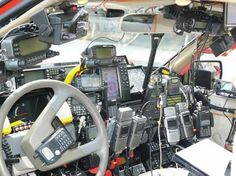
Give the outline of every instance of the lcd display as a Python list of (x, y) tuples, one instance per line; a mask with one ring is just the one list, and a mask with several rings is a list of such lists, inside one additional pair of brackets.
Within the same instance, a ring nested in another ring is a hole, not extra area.
[(113, 53), (112, 48), (108, 47), (100, 47), (96, 48), (96, 57), (99, 59), (103, 59), (112, 58), (113, 57)]
[(142, 123), (138, 123), (136, 129), (135, 133), (136, 132), (137, 133), (143, 130), (144, 124)]
[(145, 74), (142, 68), (143, 67), (130, 67), (129, 69), (128, 67), (128, 72), (129, 80), (131, 88), (130, 92), (132, 93), (136, 93), (144, 91), (143, 90), (143, 88), (142, 88), (145, 77)]
[(43, 70), (40, 70), (36, 71), (28, 71), (24, 72), (24, 82), (27, 83), (35, 80), (44, 79), (45, 77), (44, 71)]
[(90, 126), (89, 126), (87, 130), (87, 135), (88, 133), (89, 140), (92, 140), (96, 138), (97, 136), (98, 130), (97, 132), (97, 127), (94, 125)]
[(176, 128), (177, 127), (177, 123), (176, 119), (170, 119), (172, 120), (168, 120), (168, 127), (171, 128)]
[(129, 130), (129, 126), (123, 126), (121, 129), (120, 136), (123, 137), (128, 135)]
[(201, 120), (201, 124), (200, 122), (201, 126), (210, 126), (211, 123), (210, 120)]
[(81, 75), (81, 86), (84, 88), (100, 88), (101, 86), (101, 79), (99, 75), (92, 74), (94, 75)]
[(183, 115), (184, 124), (190, 124), (190, 119), (189, 115)]
[(49, 44), (45, 43), (40, 41), (38, 37), (32, 37), (34, 38), (30, 38), (20, 41), (19, 40), (18, 46), (19, 44), (20, 54), (21, 56), (25, 56), (30, 55), (35, 53), (44, 51), (48, 49), (49, 48)]
[(116, 99), (120, 97), (119, 86), (118, 80), (117, 71), (116, 67), (106, 67), (102, 68), (102, 73), (103, 81), (107, 83), (107, 97), (109, 101), (112, 100)]
[(199, 29), (206, 29), (208, 23), (206, 22), (196, 21), (195, 26), (194, 24), (194, 28)]
[(220, 88), (221, 91), (225, 91), (225, 92), (229, 91), (229, 92), (233, 90), (233, 86), (231, 82), (221, 81), (220, 84), (221, 87)]

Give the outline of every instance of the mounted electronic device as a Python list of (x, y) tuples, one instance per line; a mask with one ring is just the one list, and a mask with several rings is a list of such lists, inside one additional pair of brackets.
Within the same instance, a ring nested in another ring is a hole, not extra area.
[(13, 35), (6, 38), (1, 42), (1, 48), (4, 52), (3, 51), (3, 56), (5, 64), (6, 69), (10, 71), (14, 71), (24, 69), (36, 64), (40, 62), (45, 59), (58, 55), (60, 53), (50, 50), (51, 45), (47, 43), (40, 41), (39, 37), (37, 34), (31, 33), (18, 33), (20, 34)]
[(196, 137), (202, 139), (202, 138), (206, 138), (211, 137), (211, 127), (215, 126), (214, 125), (214, 121), (212, 112), (210, 112), (209, 107), (205, 106), (202, 106), (201, 102), (197, 103), (197, 109), (193, 114), (194, 126), (196, 130)]
[(129, 82), (127, 69), (126, 64), (118, 64), (120, 65), (113, 66), (101, 67), (102, 77), (103, 81), (107, 83), (108, 89), (107, 88), (108, 94), (108, 101), (117, 100), (126, 100), (130, 99), (130, 86)]
[(95, 45), (90, 48), (89, 47), (86, 51), (86, 54), (87, 58), (92, 59), (102, 59), (100, 60), (107, 59), (111, 59), (115, 57), (116, 55), (116, 49), (114, 45)]
[[(86, 68), (93, 69), (98, 69), (99, 71), (99, 75), (95, 74), (93, 74), (93, 78), (97, 77), (96, 78), (94, 83), (100, 80), (96, 79), (101, 75), (102, 81), (103, 82), (107, 85), (107, 101), (110, 102), (118, 100), (124, 101), (125, 100), (129, 100), (130, 98), (130, 86), (127, 67), (126, 58), (125, 56), (116, 56), (116, 47), (113, 45), (95, 45), (91, 47), (86, 49), (82, 54)], [(81, 75), (80, 81), (82, 81), (82, 77)], [(102, 85), (104, 84), (99, 84)]]
[(180, 123), (181, 124), (180, 127), (181, 127), (180, 130), (181, 138), (184, 138), (189, 139), (193, 137), (194, 136), (193, 129), (193, 123), (192, 118), (189, 111), (186, 103), (182, 102), (183, 103), (177, 103), (176, 105), (176, 109), (179, 117)]
[(73, 81), (72, 85), (80, 89), (81, 91), (86, 92), (92, 92), (104, 90), (104, 85), (101, 78), (101, 75), (94, 73), (90, 74), (82, 74), (74, 79), (74, 83)]
[(180, 141), (180, 135), (179, 124), (177, 115), (175, 107), (168, 107), (164, 108), (164, 125), (166, 129), (167, 141), (172, 145), (173, 145)]
[(122, 62), (127, 62), (127, 60), (126, 56), (117, 56), (116, 53), (116, 47), (113, 45), (94, 45), (94, 46), (87, 48), (86, 49), (82, 54), (83, 59), (85, 59), (87, 69), (88, 68), (89, 68), (101, 66), (105, 66), (109, 65), (118, 64)]
[(123, 150), (127, 147), (128, 139), (131, 127), (132, 119), (133, 115), (133, 111), (132, 109), (128, 107), (123, 107), (125, 108), (119, 108), (117, 114), (117, 116), (113, 133), (110, 143), (110, 148), (113, 152), (118, 153), (122, 153)]
[(80, 9), (72, 11), (65, 11), (61, 13), (47, 14), (45, 10), (42, 10), (32, 17), (33, 22), (39, 27), (39, 36), (40, 40), (48, 43), (58, 45), (77, 39), (87, 35), (88, 25), (88, 13), (82, 8), (80, 8)]
[(132, 119), (131, 129), (130, 132), (128, 140), (128, 146), (130, 150), (132, 150), (139, 146), (141, 142), (141, 139), (143, 135), (145, 128), (145, 126), (147, 119), (145, 116), (134, 116)]
[(174, 26), (174, 32), (181, 35), (185, 32), (191, 33), (192, 32), (204, 32), (208, 31), (213, 35), (223, 34), (223, 27), (222, 22), (223, 24), (223, 18), (210, 12), (207, 8), (203, 6), (196, 7), (184, 6), (182, 7), (175, 5), (164, 6), (164, 17), (168, 19), (175, 19), (176, 21), (175, 25)]
[(212, 90), (214, 87), (215, 82), (216, 84), (216, 80), (218, 80), (222, 78), (222, 65), (221, 61), (215, 60), (210, 60), (212, 61), (206, 60), (204, 61), (199, 61), (194, 63), (195, 65), (195, 69), (194, 78), (195, 86), (200, 86), (198, 87), (204, 88), (208, 90)]

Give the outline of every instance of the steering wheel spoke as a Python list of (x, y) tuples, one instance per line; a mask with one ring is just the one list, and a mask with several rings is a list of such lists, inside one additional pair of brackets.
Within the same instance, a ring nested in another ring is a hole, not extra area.
[(78, 148), (81, 154), (80, 158), (88, 155), (92, 153), (95, 153), (99, 155), (99, 154), (101, 147), (102, 143), (100, 139), (100, 137), (97, 137), (96, 139), (90, 142), (80, 146), (78, 146)]

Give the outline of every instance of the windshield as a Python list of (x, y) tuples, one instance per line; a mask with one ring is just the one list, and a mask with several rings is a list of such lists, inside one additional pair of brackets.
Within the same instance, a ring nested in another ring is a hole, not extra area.
[[(79, 62), (81, 54), (89, 44), (90, 46), (102, 44), (112, 44), (116, 46), (117, 55), (126, 55), (130, 63), (135, 65), (139, 65), (146, 66), (148, 62), (149, 57), (151, 48), (151, 36), (142, 34), (131, 34), (119, 32), (113, 33), (105, 37), (96, 39), (96, 33), (92, 38), (91, 36), (79, 39), (75, 41), (65, 44), (61, 46), (53, 46), (52, 49), (60, 52), (60, 55), (51, 59), (43, 61), (43, 64), (49, 63), (68, 62)], [(175, 55), (184, 47), (194, 38), (196, 37), (196, 34), (190, 34), (178, 35), (171, 33), (166, 33), (163, 37), (157, 50), (154, 66), (158, 67), (161, 66), (169, 60)]]

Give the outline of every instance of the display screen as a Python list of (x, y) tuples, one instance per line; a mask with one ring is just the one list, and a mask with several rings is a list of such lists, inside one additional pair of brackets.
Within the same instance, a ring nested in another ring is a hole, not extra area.
[(143, 130), (144, 124), (142, 123), (138, 123), (136, 129), (136, 133), (137, 133)]
[(200, 122), (201, 126), (210, 126), (211, 123), (210, 120), (201, 120), (201, 124)]
[(206, 22), (196, 21), (195, 26), (194, 24), (194, 28), (199, 29), (206, 29), (208, 23)]
[(109, 47), (97, 47), (95, 51), (96, 51), (96, 57), (99, 59), (103, 59), (112, 58), (113, 56), (113, 48)]
[(92, 140), (96, 138), (97, 136), (98, 131), (96, 126), (94, 125), (88, 127), (88, 131), (87, 131), (89, 139)]
[(22, 56), (26, 56), (36, 53), (41, 52), (46, 50), (50, 47), (48, 43), (41, 42), (38, 37), (32, 37), (34, 38), (30, 38), (23, 40), (19, 41), (18, 46), (19, 44), (20, 54)]
[(116, 67), (106, 67), (102, 68), (102, 73), (103, 81), (107, 83), (107, 94), (108, 100), (112, 100), (116, 99), (120, 97), (119, 86), (118, 80), (117, 71)]
[(172, 84), (176, 84), (179, 83), (179, 79), (177, 78), (171, 78), (171, 82)]
[(101, 86), (101, 79), (99, 75), (92, 74), (94, 75), (81, 75), (81, 86), (84, 88), (100, 88)]
[(183, 115), (184, 124), (190, 124), (190, 119), (189, 115)]
[(28, 71), (24, 72), (24, 82), (27, 83), (35, 80), (44, 79), (45, 77), (44, 71), (43, 70), (40, 70), (36, 71)]
[(229, 92), (233, 90), (233, 88), (234, 88), (232, 83), (231, 82), (221, 81), (220, 82), (220, 91), (224, 91), (227, 92), (228, 91)]
[(128, 135), (129, 130), (129, 126), (125, 126), (121, 128), (120, 136), (123, 137)]
[(128, 75), (131, 88), (130, 92), (132, 93), (136, 93), (144, 91), (143, 90), (143, 83), (145, 78), (145, 74), (142, 68), (143, 67), (135, 67), (131, 68), (128, 68)]
[(172, 129), (170, 128), (176, 128), (177, 127), (177, 123), (176, 119), (170, 119), (172, 120), (168, 120), (168, 128)]

